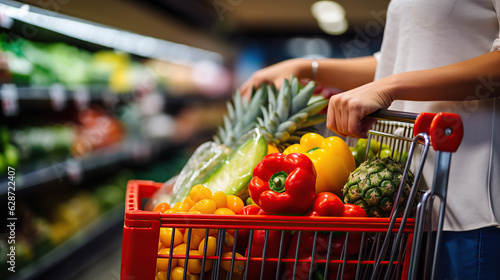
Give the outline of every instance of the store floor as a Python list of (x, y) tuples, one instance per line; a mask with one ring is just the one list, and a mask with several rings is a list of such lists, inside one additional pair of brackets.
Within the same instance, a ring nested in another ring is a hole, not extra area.
[(74, 280), (90, 280), (88, 279), (97, 280), (120, 280), (121, 253), (121, 247), (117, 247), (106, 254), (95, 260), (85, 269), (72, 278)]

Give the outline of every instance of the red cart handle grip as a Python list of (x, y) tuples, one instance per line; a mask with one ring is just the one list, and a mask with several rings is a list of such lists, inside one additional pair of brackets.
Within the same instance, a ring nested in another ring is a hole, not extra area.
[(426, 133), (430, 136), (433, 149), (437, 151), (456, 152), (460, 144), (463, 137), (463, 124), (461, 118), (458, 114), (450, 113), (421, 113), (416, 119), (414, 125), (414, 132), (415, 136), (421, 133)]

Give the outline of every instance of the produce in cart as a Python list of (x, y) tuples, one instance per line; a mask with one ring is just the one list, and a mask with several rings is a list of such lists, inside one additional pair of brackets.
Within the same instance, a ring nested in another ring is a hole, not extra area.
[[(367, 212), (368, 216), (377, 217), (388, 217), (391, 213), (403, 175), (404, 168), (402, 164), (390, 157), (379, 159), (379, 158), (367, 160), (363, 163), (349, 176), (349, 180), (345, 185), (343, 190), (344, 202), (355, 204), (362, 207)], [(408, 172), (407, 180), (403, 185), (403, 189), (401, 193), (400, 204), (404, 202), (408, 195), (414, 180), (414, 173)]]
[(253, 201), (263, 209), (267, 214), (282, 215), (299, 215), (307, 213), (314, 202), (316, 195), (315, 187), (316, 177), (316, 172), (312, 162), (305, 154), (293, 153), (288, 155), (284, 155), (280, 153), (274, 153), (268, 155), (258, 163), (253, 172), (253, 177), (250, 182), (249, 189), (250, 195)]
[[(157, 259), (156, 274), (157, 279), (166, 279), (170, 267), (170, 275), (171, 279), (183, 279), (184, 269), (187, 269), (186, 273), (189, 279), (199, 279), (200, 274), (211, 271), (213, 264), (213, 260), (203, 260), (199, 258), (190, 258), (186, 265), (185, 258), (186, 254), (193, 256), (205, 256), (212, 257), (216, 255), (217, 239), (221, 237), (218, 230), (212, 229), (194, 228), (190, 229), (182, 228), (170, 228), (162, 227), (160, 230), (158, 249), (159, 258)], [(184, 213), (197, 214), (234, 215), (241, 212), (243, 208), (243, 202), (238, 196), (228, 195), (221, 191), (213, 193), (207, 188), (201, 185), (195, 185), (182, 202), (178, 202), (172, 207), (167, 203), (158, 204), (154, 211), (166, 214), (180, 214)], [(224, 250), (223, 257), (231, 257), (231, 250), (234, 244), (234, 231), (228, 229), (224, 234), (224, 239), (223, 244)], [(233, 264), (233, 272), (237, 273), (242, 271), (245, 265), (244, 261), (239, 261)], [(222, 269), (230, 271), (231, 262), (226, 261), (222, 261), (221, 264)], [(238, 252), (236, 257), (243, 257)]]
[(350, 173), (356, 169), (355, 160), (347, 145), (344, 140), (339, 137), (334, 136), (326, 138), (316, 133), (307, 133), (300, 138), (300, 143), (291, 145), (283, 151), (283, 154), (298, 153), (307, 155), (313, 162), (317, 173), (316, 186), (316, 193), (325, 192), (331, 192), (340, 197), (342, 194), (342, 189), (348, 178)]
[[(171, 205), (182, 200), (195, 184), (203, 184), (213, 191), (222, 191), (239, 196), (245, 200), (248, 196), (247, 188), (254, 167), (270, 150), (283, 151), (286, 147), (299, 142), (302, 135), (315, 130), (314, 125), (325, 121), (325, 115), (317, 114), (328, 105), (328, 100), (321, 96), (313, 95), (316, 84), (311, 81), (303, 87), (296, 78), (292, 76), (290, 80), (284, 79), (283, 84), (279, 91), (272, 85), (264, 84), (254, 91), (250, 101), (242, 98), (239, 92), (234, 95), (233, 104), (228, 103), (228, 112), (224, 119), (224, 123), (214, 137), (214, 141), (210, 141), (201, 145), (194, 153), (179, 175), (168, 182), (165, 187), (157, 192), (145, 208), (151, 211), (158, 203), (167, 202)], [(174, 183), (173, 189), (167, 185)]]

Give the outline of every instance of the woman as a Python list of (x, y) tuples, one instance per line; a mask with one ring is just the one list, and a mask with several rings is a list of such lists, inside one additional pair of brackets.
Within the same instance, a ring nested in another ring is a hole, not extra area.
[[(500, 0), (418, 0), (392, 0), (389, 6), (381, 51), (374, 56), (348, 59), (327, 59), (315, 61), (300, 59), (288, 60), (258, 71), (241, 87), (242, 94), (249, 96), (251, 87), (266, 81), (278, 84), (291, 74), (303, 78), (315, 79), (319, 84), (347, 90), (330, 98), (326, 127), (340, 135), (366, 138), (371, 122), (363, 120), (366, 115), (378, 109), (392, 109), (413, 112), (453, 112), (460, 115), (464, 123), (464, 138), (458, 151), (452, 157), (443, 240), (437, 279), (498, 279), (500, 272), (500, 264), (496, 255), (500, 250), (500, 100), (500, 42), (499, 36)], [(433, 152), (428, 157), (423, 178), (432, 178), (434, 167)]]

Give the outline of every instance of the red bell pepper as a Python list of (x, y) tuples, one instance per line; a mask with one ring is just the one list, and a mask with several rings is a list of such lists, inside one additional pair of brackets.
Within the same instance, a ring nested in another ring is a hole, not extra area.
[(273, 215), (299, 215), (307, 213), (310, 209), (315, 199), (316, 195), (315, 185), (316, 181), (316, 172), (312, 161), (304, 154), (293, 153), (285, 156), (279, 153), (274, 153), (266, 156), (257, 164), (253, 171), (253, 177), (249, 185), (249, 192), (252, 199), (259, 206), (267, 213)]

